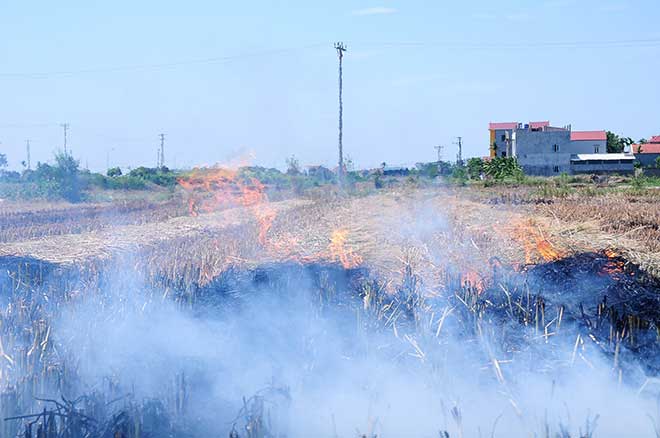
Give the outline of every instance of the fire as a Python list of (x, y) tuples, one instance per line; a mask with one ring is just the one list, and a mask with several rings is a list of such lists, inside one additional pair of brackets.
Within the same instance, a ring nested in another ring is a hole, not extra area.
[(612, 258), (618, 257), (619, 255), (616, 251), (610, 248), (606, 249), (603, 252), (607, 257), (611, 259)]
[(543, 239), (536, 239), (536, 248), (539, 253), (545, 261), (552, 261), (561, 258), (561, 253), (552, 246), (547, 240)]
[(461, 275), (461, 284), (471, 286), (480, 294), (485, 290), (485, 284), (484, 277), (476, 271), (470, 270)]
[(522, 243), (525, 254), (525, 264), (532, 264), (539, 259), (539, 255), (545, 262), (557, 260), (565, 256), (563, 252), (554, 247), (545, 237), (539, 228), (535, 227), (530, 223), (520, 223), (516, 225), (514, 232), (514, 238)]
[(352, 249), (348, 248), (346, 244), (348, 235), (348, 230), (344, 229), (337, 229), (332, 232), (331, 241), (328, 248), (332, 259), (336, 261), (337, 260), (341, 263), (344, 268), (354, 268), (362, 263), (362, 258), (358, 255), (354, 253)]
[(259, 224), (259, 242), (265, 246), (268, 233), (276, 216), (276, 212), (269, 203), (264, 184), (257, 179), (240, 177), (237, 169), (213, 167), (215, 168), (195, 168), (190, 175), (179, 179), (178, 182), (189, 194), (188, 202), (190, 214), (195, 216), (225, 208), (241, 206), (250, 208)]
[(601, 273), (615, 278), (624, 273), (625, 264), (623, 260), (619, 258), (619, 253), (612, 249), (608, 248), (603, 251), (603, 254), (608, 258), (607, 262), (603, 265), (601, 269)]

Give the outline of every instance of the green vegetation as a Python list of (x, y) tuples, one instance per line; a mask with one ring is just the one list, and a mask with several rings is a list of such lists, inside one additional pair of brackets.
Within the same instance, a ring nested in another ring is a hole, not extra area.
[(513, 179), (521, 183), (524, 178), (524, 173), (516, 158), (512, 157), (493, 157), (492, 159), (483, 163), (483, 170), (486, 175), (497, 181), (502, 181), (506, 179)]
[(467, 169), (470, 179), (476, 180), (481, 179), (481, 175), (485, 174), (485, 170), (484, 159), (476, 157), (474, 158), (469, 158), (467, 161)]
[(118, 167), (108, 168), (107, 175), (109, 177), (117, 177), (122, 175), (122, 172), (120, 168)]
[(608, 153), (619, 153), (624, 151), (625, 147), (633, 144), (635, 142), (629, 137), (621, 137), (611, 131), (607, 131), (606, 136), (607, 134), (606, 148)]
[(88, 191), (96, 188), (100, 189), (123, 190), (139, 190), (148, 188), (149, 184), (170, 188), (176, 185), (177, 175), (166, 167), (156, 168), (140, 167), (130, 171), (127, 175), (123, 175), (121, 169), (117, 167), (108, 169), (107, 176), (81, 169), (79, 161), (69, 154), (59, 152), (55, 154), (53, 163), (37, 163), (36, 169), (32, 170), (25, 169), (22, 173), (5, 170), (6, 164), (6, 159), (5, 155), (0, 156), (0, 197), (12, 199), (33, 199), (37, 198), (53, 200), (60, 199), (75, 203), (86, 200)]

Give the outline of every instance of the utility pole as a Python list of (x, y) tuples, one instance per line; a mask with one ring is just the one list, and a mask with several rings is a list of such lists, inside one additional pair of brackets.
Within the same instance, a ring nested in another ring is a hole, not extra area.
[(457, 162), (458, 165), (462, 165), (463, 164), (462, 155), (462, 137), (460, 136), (457, 137), (457, 142), (455, 142), (453, 143), (458, 145)]
[(69, 124), (67, 123), (63, 123), (59, 125), (63, 128), (64, 138), (64, 145), (63, 143), (64, 151), (65, 156), (67, 153), (67, 133), (69, 126)]
[(343, 146), (342, 142), (343, 138), (343, 102), (342, 98), (343, 84), (343, 59), (344, 53), (347, 49), (343, 42), (337, 42), (334, 46), (337, 52), (339, 63), (339, 122), (338, 129), (339, 127), (338, 142), (339, 155), (338, 162), (338, 181), (340, 186), (343, 185), (344, 170), (343, 151)]
[(26, 162), (27, 166), (27, 170), (31, 170), (31, 165), (30, 146), (30, 139), (26, 140), (26, 144), (27, 160)]
[(436, 149), (437, 153), (437, 159), (439, 165), (442, 159), (442, 152), (444, 148), (444, 146), (440, 145), (438, 145), (434, 147)]
[(442, 173), (442, 152), (444, 148), (444, 146), (440, 145), (438, 145), (434, 147), (436, 149), (437, 153), (437, 169), (438, 173)]
[(110, 168), (110, 155), (115, 149), (114, 147), (109, 149), (106, 152), (106, 173)]
[(158, 167), (160, 168), (164, 166), (164, 145), (165, 135), (166, 134), (162, 133), (158, 136), (160, 137), (160, 142), (159, 163)]

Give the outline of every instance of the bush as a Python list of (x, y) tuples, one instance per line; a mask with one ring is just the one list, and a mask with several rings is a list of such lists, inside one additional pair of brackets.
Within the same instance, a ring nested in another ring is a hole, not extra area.
[(467, 171), (465, 167), (457, 164), (457, 165), (453, 166), (451, 177), (452, 182), (459, 185), (466, 185), (467, 181)]
[(122, 173), (121, 168), (117, 167), (112, 167), (107, 170), (107, 176), (110, 177), (117, 177), (122, 175)]
[(374, 186), (376, 189), (380, 189), (384, 187), (384, 183), (381, 175), (379, 174), (377, 174), (374, 179)]
[(177, 184), (177, 178), (174, 172), (170, 171), (167, 167), (163, 166), (158, 168), (149, 168), (141, 166), (129, 172), (128, 176), (135, 178), (161, 186), (172, 187)]
[(524, 173), (517, 161), (516, 157), (493, 157), (492, 159), (484, 163), (483, 168), (485, 173), (497, 181), (501, 181), (508, 178), (513, 178), (519, 182), (524, 180)]
[(468, 174), (470, 178), (475, 180), (480, 179), (481, 174), (484, 173), (484, 161), (480, 158), (476, 157), (468, 159), (467, 164), (467, 168)]
[(79, 162), (70, 155), (63, 153), (57, 153), (55, 156), (55, 164), (51, 165), (44, 163), (38, 163), (36, 170), (25, 174), (25, 178), (29, 183), (33, 183), (34, 187), (30, 187), (26, 193), (26, 197), (62, 198), (71, 202), (79, 202), (81, 199), (81, 182), (79, 176)]

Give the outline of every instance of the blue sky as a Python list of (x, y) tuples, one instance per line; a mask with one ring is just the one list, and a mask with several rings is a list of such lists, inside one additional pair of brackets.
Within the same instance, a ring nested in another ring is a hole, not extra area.
[(49, 1), (23, 2), (0, 0), (0, 148), (15, 169), (25, 157), (25, 139), (31, 139), (32, 161), (47, 161), (62, 144), (61, 122), (70, 123), (69, 144), (75, 156), (94, 170), (104, 169), (110, 151), (110, 165), (155, 165), (159, 132), (166, 133), (166, 164), (180, 167), (226, 162), (252, 153), (256, 164), (283, 167), (286, 156), (294, 154), (305, 164), (335, 164), (337, 135), (337, 59), (331, 43), (340, 39), (349, 45), (344, 64), (344, 149), (358, 166), (373, 166), (383, 161), (395, 165), (435, 159), (434, 145), (445, 145), (445, 158), (455, 158), (455, 136), (462, 136), (467, 157), (488, 154), (488, 121), (550, 120), (557, 125), (572, 123), (574, 129), (608, 129), (637, 139), (660, 133), (660, 4), (657, 0), (417, 1), (270, 1), (229, 2), (219, 1)]

